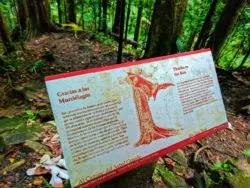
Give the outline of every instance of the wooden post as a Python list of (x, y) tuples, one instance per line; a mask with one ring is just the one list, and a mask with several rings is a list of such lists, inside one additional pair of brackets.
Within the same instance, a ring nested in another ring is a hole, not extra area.
[(122, 56), (123, 40), (124, 25), (125, 9), (125, 0), (119, 0), (121, 4), (121, 11), (120, 18), (121, 16), (120, 21), (121, 19), (120, 24), (120, 28), (119, 43), (118, 51), (117, 62), (118, 64), (122, 62)]

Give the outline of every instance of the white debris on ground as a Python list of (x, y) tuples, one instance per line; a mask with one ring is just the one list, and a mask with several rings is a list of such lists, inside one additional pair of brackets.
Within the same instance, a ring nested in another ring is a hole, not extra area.
[(65, 160), (60, 157), (62, 156), (59, 156), (55, 158), (50, 158), (50, 156), (46, 154), (40, 159), (40, 163), (39, 164), (35, 164), (35, 167), (27, 170), (26, 173), (28, 176), (32, 176), (37, 175), (37, 171), (39, 167), (41, 167), (48, 170), (48, 172), (52, 175), (51, 179), (49, 183), (53, 186), (60, 184), (62, 184), (64, 178), (65, 180), (69, 179), (68, 170), (67, 172), (66, 167)]

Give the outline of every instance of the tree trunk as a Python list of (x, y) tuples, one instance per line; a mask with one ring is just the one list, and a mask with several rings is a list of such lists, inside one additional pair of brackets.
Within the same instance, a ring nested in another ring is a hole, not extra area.
[(238, 18), (242, 11), (246, 5), (248, 0), (228, 0), (226, 5), (216, 26), (211, 39), (210, 44), (209, 44), (212, 49), (215, 59), (217, 59), (221, 48), (226, 38), (229, 34), (231, 30), (237, 21)]
[(241, 69), (244, 65), (248, 59), (248, 58), (250, 54), (250, 48), (249, 48), (243, 59), (241, 63), (238, 67), (237, 69)]
[(61, 4), (61, 0), (57, 0), (58, 12), (59, 23), (62, 24), (62, 17)]
[(103, 11), (102, 26), (102, 31), (105, 33), (107, 33), (107, 12), (108, 4), (108, 0), (102, 0)]
[[(40, 34), (46, 32), (54, 31), (55, 29), (55, 27), (51, 24), (49, 14), (49, 6), (48, 8), (49, 3), (48, 0), (42, 0), (38, 1), (34, 0), (26, 0), (24, 5), (24, 8), (26, 5), (27, 9), (27, 14), (24, 22), (23, 23), (25, 28), (27, 28), (28, 32), (28, 37), (32, 37)], [(22, 12), (22, 5), (21, 7), (17, 7), (19, 8), (19, 12)]]
[(70, 23), (76, 23), (76, 15), (75, 4), (75, 0), (67, 0), (67, 22)]
[(142, 16), (143, 4), (143, 0), (139, 0), (138, 11), (137, 15), (136, 26), (134, 36), (134, 41), (137, 42), (138, 42), (140, 31), (141, 20)]
[(17, 0), (18, 14), (17, 13), (18, 21), (19, 23), (22, 31), (25, 31), (27, 28), (27, 19), (28, 15), (27, 0)]
[(102, 31), (102, 0), (98, 0), (98, 30), (99, 32)]
[(0, 8), (0, 33), (2, 41), (8, 53), (9, 52), (14, 50), (14, 46), (13, 46), (9, 31), (7, 27), (6, 22), (4, 18), (2, 10)]
[(120, 13), (121, 7), (121, 3), (120, 1), (122, 0), (116, 0), (116, 7), (115, 18), (112, 30), (113, 33), (118, 34), (120, 33), (120, 29), (121, 15), (121, 11)]
[(83, 29), (85, 26), (84, 13), (84, 0), (81, 0), (81, 23)]
[(93, 5), (93, 10), (92, 8), (93, 12), (93, 18), (94, 30), (93, 28), (94, 32), (96, 32), (97, 24), (96, 16), (97, 18), (96, 11), (96, 0), (94, 0), (92, 1)]
[(211, 3), (210, 9), (205, 19), (205, 21), (200, 32), (196, 43), (195, 44), (194, 48), (195, 50), (199, 49), (203, 47), (206, 47), (201, 45), (203, 44), (204, 45), (209, 35), (210, 29), (211, 31), (212, 23), (212, 16), (214, 15), (217, 3), (218, 3), (218, 0), (213, 0), (212, 5)]
[(131, 4), (132, 0), (129, 0), (128, 4), (127, 13), (126, 21), (125, 32), (125, 42), (127, 40), (127, 36), (128, 32), (129, 21), (131, 9)]
[(68, 18), (67, 17), (67, 5), (66, 0), (63, 0), (64, 6), (64, 23), (67, 23)]
[(195, 28), (194, 30), (189, 38), (189, 39), (185, 48), (187, 52), (188, 51), (192, 50), (193, 45), (197, 32), (196, 34)]
[(50, 0), (45, 0), (44, 3), (44, 5), (46, 8), (49, 19), (51, 22), (51, 11), (50, 4)]
[(119, 10), (120, 14), (120, 24), (119, 33), (120, 31), (119, 40), (119, 45), (118, 50), (117, 63), (121, 63), (122, 61), (122, 56), (123, 40), (124, 25), (125, 9), (125, 4), (126, 6), (125, 0), (118, 0), (120, 3), (119, 7), (122, 9)]
[(156, 0), (155, 4), (152, 18), (150, 31), (148, 36), (147, 45), (144, 57), (149, 58), (147, 57), (152, 57), (165, 55), (177, 52), (177, 47), (176, 42), (178, 37), (182, 30), (182, 25), (187, 5), (187, 0)]

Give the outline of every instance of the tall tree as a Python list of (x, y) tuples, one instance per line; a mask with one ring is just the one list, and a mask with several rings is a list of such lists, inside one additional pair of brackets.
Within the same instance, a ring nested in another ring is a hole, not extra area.
[(70, 22), (72, 23), (76, 23), (76, 13), (75, 0), (67, 0), (67, 22), (70, 23)]
[(122, 55), (123, 41), (124, 25), (125, 11), (125, 7), (126, 5), (125, 0), (118, 0), (120, 4), (119, 7), (121, 8), (119, 12), (120, 12), (120, 24), (119, 33), (120, 31), (119, 38), (119, 45), (118, 50), (117, 63), (121, 63), (122, 59)]
[(50, 4), (50, 0), (46, 0), (43, 2), (45, 7), (46, 7), (48, 16), (51, 21), (51, 11)]
[(126, 42), (127, 39), (128, 29), (129, 25), (129, 21), (131, 9), (131, 4), (132, 0), (129, 0), (128, 3), (127, 14), (126, 18), (125, 33), (125, 37), (124, 38)]
[(27, 21), (28, 15), (27, 0), (17, 0), (16, 3), (17, 1), (17, 6), (18, 8), (17, 13), (18, 21), (22, 31), (25, 31), (27, 28)]
[(96, 0), (92, 0), (91, 4), (92, 2), (93, 6), (93, 9), (92, 7), (93, 13), (93, 24), (94, 26), (93, 27), (95, 28), (93, 29), (95, 33), (96, 31), (97, 25), (97, 21), (96, 16), (97, 18), (96, 9)]
[(63, 0), (64, 10), (63, 8), (64, 12), (64, 21), (66, 24), (68, 19), (67, 16), (67, 5), (66, 0)]
[(171, 53), (177, 52), (177, 48), (176, 41), (182, 30), (182, 25), (187, 5), (187, 0), (156, 0), (155, 2), (150, 31), (148, 37), (147, 44), (144, 57), (152, 57), (170, 54)]
[(142, 16), (143, 4), (143, 0), (139, 0), (138, 9), (136, 24), (134, 35), (134, 41), (137, 42), (138, 42), (140, 32), (141, 20)]
[(7, 25), (2, 11), (0, 7), (0, 35), (3, 43), (8, 53), (9, 52), (13, 50), (14, 50), (14, 46), (13, 46), (9, 31), (7, 27)]
[(50, 20), (49, 13), (49, 1), (47, 0), (42, 0), (38, 1), (34, 0), (18, 0), (18, 14), (19, 20), (21, 27), (22, 30), (27, 30), (27, 33), (28, 37), (36, 36), (37, 35), (46, 32), (54, 31), (56, 29), (53, 24), (52, 25)]
[(99, 0), (98, 3), (98, 31), (102, 31), (102, 0)]
[(81, 0), (81, 20), (80, 18), (81, 22), (80, 22), (82, 26), (83, 29), (85, 25), (84, 14), (84, 0)]
[(102, 31), (105, 33), (107, 33), (107, 14), (108, 4), (108, 0), (102, 0), (102, 4), (103, 10), (102, 8), (103, 12), (102, 25)]
[(120, 9), (121, 11), (121, 1), (124, 1), (122, 0), (116, 0), (116, 5), (115, 18), (112, 30), (113, 33), (118, 34), (119, 34), (120, 30), (121, 14)]
[(217, 24), (216, 25), (215, 29), (212, 34), (211, 39), (209, 43), (209, 45), (212, 49), (215, 59), (217, 59), (221, 48), (225, 40), (230, 33), (231, 30), (236, 23), (239, 16), (246, 5), (248, 0), (228, 0), (226, 5), (223, 11)]
[(61, 4), (61, 0), (57, 0), (58, 12), (59, 23), (62, 24), (62, 15)]
[(212, 4), (211, 5), (208, 13), (205, 19), (204, 23), (200, 32), (196, 43), (195, 44), (194, 49), (196, 50), (200, 48), (204, 47), (206, 41), (207, 41), (209, 34), (210, 31), (212, 26), (212, 16), (214, 15), (217, 3), (218, 3), (218, 0), (213, 0)]

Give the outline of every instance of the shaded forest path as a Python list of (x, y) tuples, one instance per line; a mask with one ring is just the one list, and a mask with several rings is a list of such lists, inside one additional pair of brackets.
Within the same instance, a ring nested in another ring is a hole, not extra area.
[[(62, 71), (63, 72), (80, 70), (90, 68), (96, 67), (105, 66), (116, 64), (117, 56), (117, 51), (115, 47), (104, 45), (100, 38), (98, 41), (94, 35), (90, 36), (86, 34), (82, 33), (77, 35), (77, 39), (72, 33), (53, 33), (49, 35), (44, 35), (36, 39), (34, 39), (26, 43), (25, 47), (30, 55), (35, 59), (43, 58), (46, 53), (52, 53), (55, 60), (50, 64), (50, 68)], [(123, 61), (130, 61), (134, 58), (130, 55), (123, 55)]]
[[(15, 58), (25, 63), (24, 66), (17, 71), (0, 74), (0, 81), (0, 94), (3, 99), (0, 103), (0, 118), (12, 118), (24, 114), (24, 110), (31, 110), (34, 112), (38, 111), (38, 123), (43, 123), (53, 119), (43, 79), (45, 75), (49, 75), (63, 72), (67, 72), (102, 66), (112, 65), (116, 63), (117, 53), (115, 47), (104, 45), (102, 41), (95, 40), (95, 36), (90, 36), (84, 33), (79, 34), (77, 39), (72, 33), (53, 33), (40, 36), (25, 43), (24, 51), (16, 52)], [(227, 160), (232, 157), (239, 158), (243, 158), (242, 150), (246, 149), (250, 149), (250, 118), (249, 114), (250, 88), (249, 80), (243, 80), (240, 78), (249, 76), (250, 72), (245, 71), (243, 76), (238, 73), (231, 74), (231, 73), (218, 69), (218, 76), (226, 108), (229, 121), (232, 125), (233, 129), (224, 130), (183, 148), (185, 157), (190, 164), (195, 154), (200, 161), (208, 161), (214, 163)], [(22, 159), (25, 155), (27, 161), (25, 165), (1, 176), (0, 182), (7, 182), (12, 187), (27, 187), (26, 185), (32, 183), (32, 178), (26, 178), (25, 171), (33, 166), (39, 159), (40, 154), (34, 154), (37, 153), (28, 151), (20, 144), (14, 147), (14, 151), (19, 151), (17, 158)], [(123, 61), (131, 61), (136, 58), (128, 54), (124, 54)], [(3, 170), (8, 164), (8, 162), (0, 163)], [(146, 187), (156, 186), (158, 185), (151, 184)], [(4, 157), (9, 159), (8, 152)], [(164, 160), (169, 157), (164, 157), (159, 161)], [(47, 134), (53, 134), (50, 132), (43, 131)], [(138, 187), (145, 187), (144, 185), (138, 185)], [(13, 174), (19, 174), (18, 176)], [(201, 150), (198, 149), (205, 148)]]

